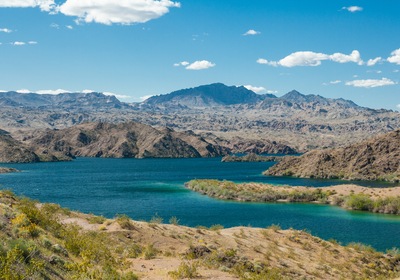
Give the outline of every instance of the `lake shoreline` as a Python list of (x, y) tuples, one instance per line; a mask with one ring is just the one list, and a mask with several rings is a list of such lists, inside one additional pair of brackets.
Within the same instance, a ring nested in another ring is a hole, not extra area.
[(369, 188), (356, 185), (340, 185), (328, 187), (324, 187), (282, 186), (276, 186), (268, 184), (256, 183), (236, 183), (228, 181), (208, 180), (193, 180), (185, 183), (185, 187), (191, 190), (213, 198), (225, 200), (232, 200), (242, 202), (278, 202), (291, 203), (295, 202), (308, 203), (327, 204), (341, 207), (348, 210), (357, 210), (376, 213), (400, 215), (400, 187), (386, 188)]

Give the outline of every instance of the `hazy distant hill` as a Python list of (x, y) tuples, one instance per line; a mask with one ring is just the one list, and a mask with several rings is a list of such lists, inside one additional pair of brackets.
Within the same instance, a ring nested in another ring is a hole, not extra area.
[(29, 93), (19, 93), (11, 91), (12, 92), (0, 92), (0, 106), (11, 107), (40, 108), (77, 109), (75, 110), (86, 109), (118, 108), (127, 107), (128, 105), (121, 102), (114, 96), (107, 96), (101, 93), (92, 92), (90, 93), (63, 93), (56, 95)]
[(400, 129), (392, 132), (358, 143), (343, 148), (311, 151), (298, 158), (286, 158), (268, 170), (266, 174), (273, 175), (290, 175), (300, 177), (325, 178), (337, 178), (367, 180), (375, 180), (400, 181)]

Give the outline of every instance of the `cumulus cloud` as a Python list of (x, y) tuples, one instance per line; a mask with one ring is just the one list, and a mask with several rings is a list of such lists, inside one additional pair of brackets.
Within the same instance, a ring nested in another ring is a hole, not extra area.
[(347, 82), (346, 81), (346, 85), (349, 86), (364, 88), (372, 88), (386, 86), (393, 85), (397, 84), (397, 83), (387, 78), (383, 78), (379, 80), (377, 79), (356, 80)]
[(260, 87), (249, 85), (244, 85), (245, 88), (252, 91), (256, 93), (261, 93), (266, 92), (266, 88), (262, 87)]
[(56, 9), (56, 5), (54, 1), (55, 0), (3, 0), (1, 1), (0, 2), (0, 7), (7, 8), (33, 8), (38, 7), (43, 11), (48, 12), (52, 12)]
[(202, 70), (214, 67), (216, 66), (216, 64), (206, 60), (202, 60), (200, 61), (196, 61), (192, 63), (187, 66), (186, 67), (187, 70)]
[(15, 8), (39, 8), (43, 11), (48, 12), (51, 14), (61, 13), (67, 16), (72, 16), (77, 18), (77, 22), (94, 22), (108, 25), (119, 24), (128, 25), (138, 23), (143, 23), (160, 17), (169, 12), (170, 8), (180, 7), (180, 3), (169, 0), (121, 0), (117, 1), (113, 0), (66, 0), (62, 5), (57, 5), (54, 0), (0, 0), (0, 7)]
[(257, 35), (261, 34), (261, 32), (251, 29), (249, 30), (245, 33), (242, 35), (247, 36), (251, 35), (255, 36), (253, 35)]
[(359, 11), (363, 11), (363, 8), (359, 6), (351, 6), (347, 7), (343, 7), (342, 10), (346, 10), (352, 13), (359, 12)]
[(382, 58), (380, 57), (378, 57), (374, 59), (369, 59), (367, 62), (367, 66), (373, 66), (382, 61)]
[(265, 59), (261, 59), (257, 60), (257, 63), (270, 65), (273, 66), (293, 67), (300, 66), (313, 66), (313, 67), (321, 65), (323, 61), (327, 60), (339, 63), (347, 63), (352, 62), (361, 65), (364, 63), (361, 58), (359, 51), (355, 50), (350, 54), (348, 55), (341, 53), (335, 53), (331, 55), (322, 53), (318, 53), (310, 51), (303, 51), (295, 52), (278, 61), (269, 61)]
[(58, 8), (60, 12), (68, 16), (73, 16), (78, 18), (78, 22), (94, 22), (108, 25), (115, 24), (119, 24), (128, 25), (136, 23), (143, 23), (160, 17), (169, 12), (169, 9), (175, 7), (180, 7), (180, 3), (167, 0), (121, 0), (117, 1), (113, 0), (68, 0)]
[(259, 64), (267, 64), (270, 62), (268, 60), (261, 58), (259, 58), (256, 62)]
[(15, 46), (22, 46), (27, 44), (24, 42), (18, 41), (14, 41), (16, 42), (9, 43)]
[(0, 32), (6, 33), (10, 33), (14, 31), (13, 30), (6, 28), (0, 28)]
[(175, 67), (184, 66), (188, 66), (190, 63), (186, 61), (181, 61), (183, 62), (175, 63), (174, 65)]
[(391, 56), (386, 60), (392, 63), (400, 65), (400, 48), (396, 50), (394, 50), (391, 54)]
[(359, 51), (355, 50), (354, 49), (350, 55), (346, 55), (341, 53), (335, 53), (329, 56), (329, 59), (335, 62), (342, 63), (344, 63), (353, 62), (358, 64), (361, 65), (363, 64)]

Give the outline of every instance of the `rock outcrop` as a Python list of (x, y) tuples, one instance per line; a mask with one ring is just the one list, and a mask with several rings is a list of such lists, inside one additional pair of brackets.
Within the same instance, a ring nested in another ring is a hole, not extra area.
[(344, 148), (320, 150), (311, 151), (299, 157), (290, 158), (286, 158), (265, 172), (264, 174), (282, 176), (290, 176), (314, 178), (335, 178), (357, 180), (381, 180), (395, 182), (400, 181), (400, 130), (394, 131), (360, 143), (351, 145)]

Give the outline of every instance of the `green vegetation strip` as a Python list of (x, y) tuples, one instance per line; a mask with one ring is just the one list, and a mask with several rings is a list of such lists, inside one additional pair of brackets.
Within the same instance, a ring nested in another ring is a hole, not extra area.
[(324, 190), (321, 188), (314, 188), (282, 186), (254, 183), (248, 183), (238, 184), (229, 181), (207, 180), (193, 180), (184, 184), (187, 188), (200, 193), (217, 199), (243, 201), (248, 202), (279, 202), (284, 201), (288, 202), (319, 203), (335, 205), (351, 210), (356, 210), (367, 211), (377, 213), (393, 214), (400, 215), (400, 197), (398, 196), (374, 199), (362, 193), (359, 194), (339, 195), (334, 191), (330, 190)]

